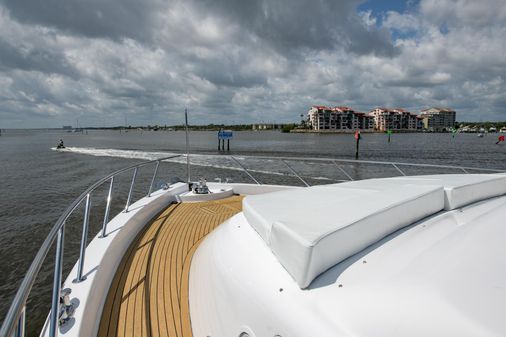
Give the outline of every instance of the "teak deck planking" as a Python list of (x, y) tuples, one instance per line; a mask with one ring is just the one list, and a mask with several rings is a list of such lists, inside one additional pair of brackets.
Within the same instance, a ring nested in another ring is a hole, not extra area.
[(189, 271), (192, 257), (202, 239), (216, 227), (229, 218), (242, 210), (242, 196), (234, 196), (221, 200), (193, 203), (179, 203), (171, 205), (151, 222), (137, 237), (127, 251), (117, 270), (109, 291), (102, 314), (98, 336), (146, 337), (191, 337), (192, 333), (188, 302), (189, 288)]

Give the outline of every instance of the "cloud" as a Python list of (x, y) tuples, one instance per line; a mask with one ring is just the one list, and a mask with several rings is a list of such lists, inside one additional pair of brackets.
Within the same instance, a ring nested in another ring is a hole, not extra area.
[(387, 8), (376, 18), (371, 10), (357, 11), (358, 0), (336, 1), (324, 0), (316, 2), (299, 0), (257, 1), (196, 0), (184, 1), (130, 1), (108, 0), (85, 2), (75, 0), (25, 1), (0, 0), (0, 119), (3, 127), (38, 126), (57, 126), (74, 123), (78, 117), (83, 125), (122, 125), (126, 116), (131, 124), (180, 124), (183, 108), (189, 107), (195, 122), (203, 123), (277, 121), (294, 121), (313, 104), (349, 105), (364, 112), (375, 106), (406, 107), (414, 112), (431, 105), (457, 108), (459, 119), (506, 118), (505, 102), (506, 46), (504, 39), (506, 35), (505, 5), (503, 1), (423, 0), (401, 13)]
[(420, 11), (423, 17), (427, 20), (438, 25), (447, 24), (456, 28), (471, 27), (486, 28), (492, 26), (503, 26), (506, 19), (506, 6), (503, 0), (488, 0), (484, 1), (464, 0), (449, 0), (445, 1), (431, 0), (425, 0), (420, 3)]
[(73, 34), (89, 37), (102, 37), (116, 39), (127, 37), (132, 38), (144, 39), (151, 35), (151, 22), (159, 10), (165, 6), (163, 1), (153, 0), (143, 0), (142, 2), (134, 0), (90, 0), (86, 1), (76, 0), (48, 0), (44, 1), (30, 0), (23, 1), (13, 0), (2, 0), (2, 4), (9, 12), (12, 18), (23, 24), (49, 27)]
[(385, 30), (368, 29), (355, 10), (360, 1), (322, 1), (292, 0), (235, 2), (227, 0), (218, 0), (214, 1), (204, 0), (196, 0), (196, 4), (207, 13), (213, 13), (225, 20), (240, 25), (249, 32), (257, 36), (277, 50), (283, 51), (303, 48), (321, 50), (327, 50), (341, 47), (353, 52), (362, 53), (374, 53), (391, 56), (396, 52)]
[(417, 32), (422, 28), (421, 23), (422, 25), (421, 18), (415, 14), (409, 13), (401, 13), (394, 11), (388, 11), (384, 17), (382, 25), (387, 28), (391, 30), (396, 31), (403, 33), (411, 33), (415, 34)]

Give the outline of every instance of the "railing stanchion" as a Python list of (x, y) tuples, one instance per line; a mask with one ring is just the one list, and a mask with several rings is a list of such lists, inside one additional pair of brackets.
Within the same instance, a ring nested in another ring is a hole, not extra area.
[(60, 298), (60, 293), (62, 273), (63, 254), (64, 248), (64, 240), (65, 222), (61, 227), (58, 232), (57, 239), (54, 274), (53, 283), (52, 303), (51, 304), (49, 336), (52, 337), (56, 337), (59, 324)]
[(86, 247), (87, 239), (87, 235), (89, 223), (89, 218), (91, 203), (91, 195), (87, 194), (86, 198), (85, 211), (84, 216), (82, 233), (80, 250), (80, 254), (78, 264), (77, 278), (76, 278), (75, 282), (80, 282), (86, 279), (83, 275), (83, 271), (85, 256)]
[(391, 163), (391, 164), (397, 171), (401, 173), (401, 175), (406, 176), (406, 175), (395, 163)]
[(343, 169), (343, 168), (339, 166), (335, 160), (332, 161), (339, 170), (351, 181), (355, 180)]
[(232, 156), (230, 156), (231, 159), (240, 166), (245, 173), (258, 185), (261, 185), (261, 183), (245, 168), (237, 159)]
[(114, 181), (114, 176), (112, 176), (110, 180), (110, 184), (107, 199), (106, 209), (105, 210), (103, 224), (101, 236), (102, 238), (107, 236), (107, 225), (109, 221), (110, 208), (111, 204), (113, 187)]
[(135, 183), (136, 178), (138, 170), (137, 166), (134, 170), (134, 171), (130, 187), (129, 191), (125, 208), (124, 212), (128, 212), (129, 206), (130, 206), (131, 198), (133, 190)]
[(26, 321), (25, 323), (26, 313), (26, 308), (25, 306), (22, 310), (18, 319), (18, 321), (15, 333), (14, 334), (15, 337), (24, 337), (25, 335), (25, 327)]
[(306, 185), (306, 187), (310, 187), (310, 185), (294, 170), (285, 160), (281, 159), (281, 160), (289, 169), (302, 183)]
[[(80, 258), (78, 262), (78, 277), (74, 281), (85, 279), (82, 275), (86, 245), (89, 221), (90, 203), (90, 195), (95, 189), (119, 174), (159, 161), (168, 159), (181, 157), (183, 155), (173, 155), (130, 166), (116, 171), (96, 182), (86, 190), (76, 199), (71, 204), (58, 219), (51, 229), (34, 258), (19, 287), (0, 327), (0, 336), (4, 337), (6, 336), (10, 337), (19, 333), (19, 327), (23, 327), (23, 334), (25, 325), (25, 308), (27, 299), (34, 284), (44, 261), (51, 248), (68, 218), (81, 203), (85, 198), (87, 201), (84, 226), (86, 227), (83, 233), (84, 240), (81, 243), (81, 247)], [(61, 286), (61, 266), (56, 260), (55, 275), (59, 275), (60, 288)], [(57, 335), (58, 325), (58, 317), (56, 317), (52, 336)], [(53, 293), (58, 295), (57, 299), (59, 304), (59, 292)], [(58, 316), (59, 314), (58, 309), (53, 312)], [(63, 240), (60, 247), (63, 251)]]
[(155, 169), (151, 182), (147, 196), (148, 197), (150, 197), (152, 192), (153, 187), (157, 174), (160, 163), (160, 161), (157, 161)]

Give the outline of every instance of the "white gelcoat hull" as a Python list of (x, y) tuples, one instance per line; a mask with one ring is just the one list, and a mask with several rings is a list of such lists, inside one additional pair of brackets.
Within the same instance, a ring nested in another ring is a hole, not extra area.
[(207, 336), (239, 337), (242, 331), (257, 337), (287, 336), (294, 337), (312, 336), (423, 337), (429, 336), (488, 337), (504, 336), (506, 323), (503, 317), (506, 309), (506, 196), (493, 198), (451, 211), (439, 213), (392, 234), (328, 270), (313, 281), (308, 289), (301, 289), (279, 263), (260, 236), (255, 232), (240, 213), (218, 228), (205, 239), (193, 257), (190, 275), (190, 310), (194, 337)]
[(252, 336), (289, 336), (293, 337), (314, 336), (325, 337), (345, 335), (341, 327), (333, 325), (331, 330), (318, 313), (317, 303), (306, 302), (302, 303), (299, 294), (301, 290), (288, 273), (280, 265), (263, 241), (247, 222), (241, 212), (219, 227), (206, 238), (193, 257), (190, 274), (190, 310), (194, 336), (239, 336), (243, 332), (247, 332)]

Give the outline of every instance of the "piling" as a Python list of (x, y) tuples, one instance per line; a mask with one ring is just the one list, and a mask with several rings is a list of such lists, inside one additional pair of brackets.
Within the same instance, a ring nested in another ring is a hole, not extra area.
[(359, 147), (360, 137), (361, 139), (360, 131), (356, 131), (354, 136), (356, 140), (356, 148), (355, 159), (358, 159), (359, 157)]
[(360, 142), (359, 137), (356, 141), (356, 148), (355, 159), (358, 159), (359, 157), (359, 140)]

